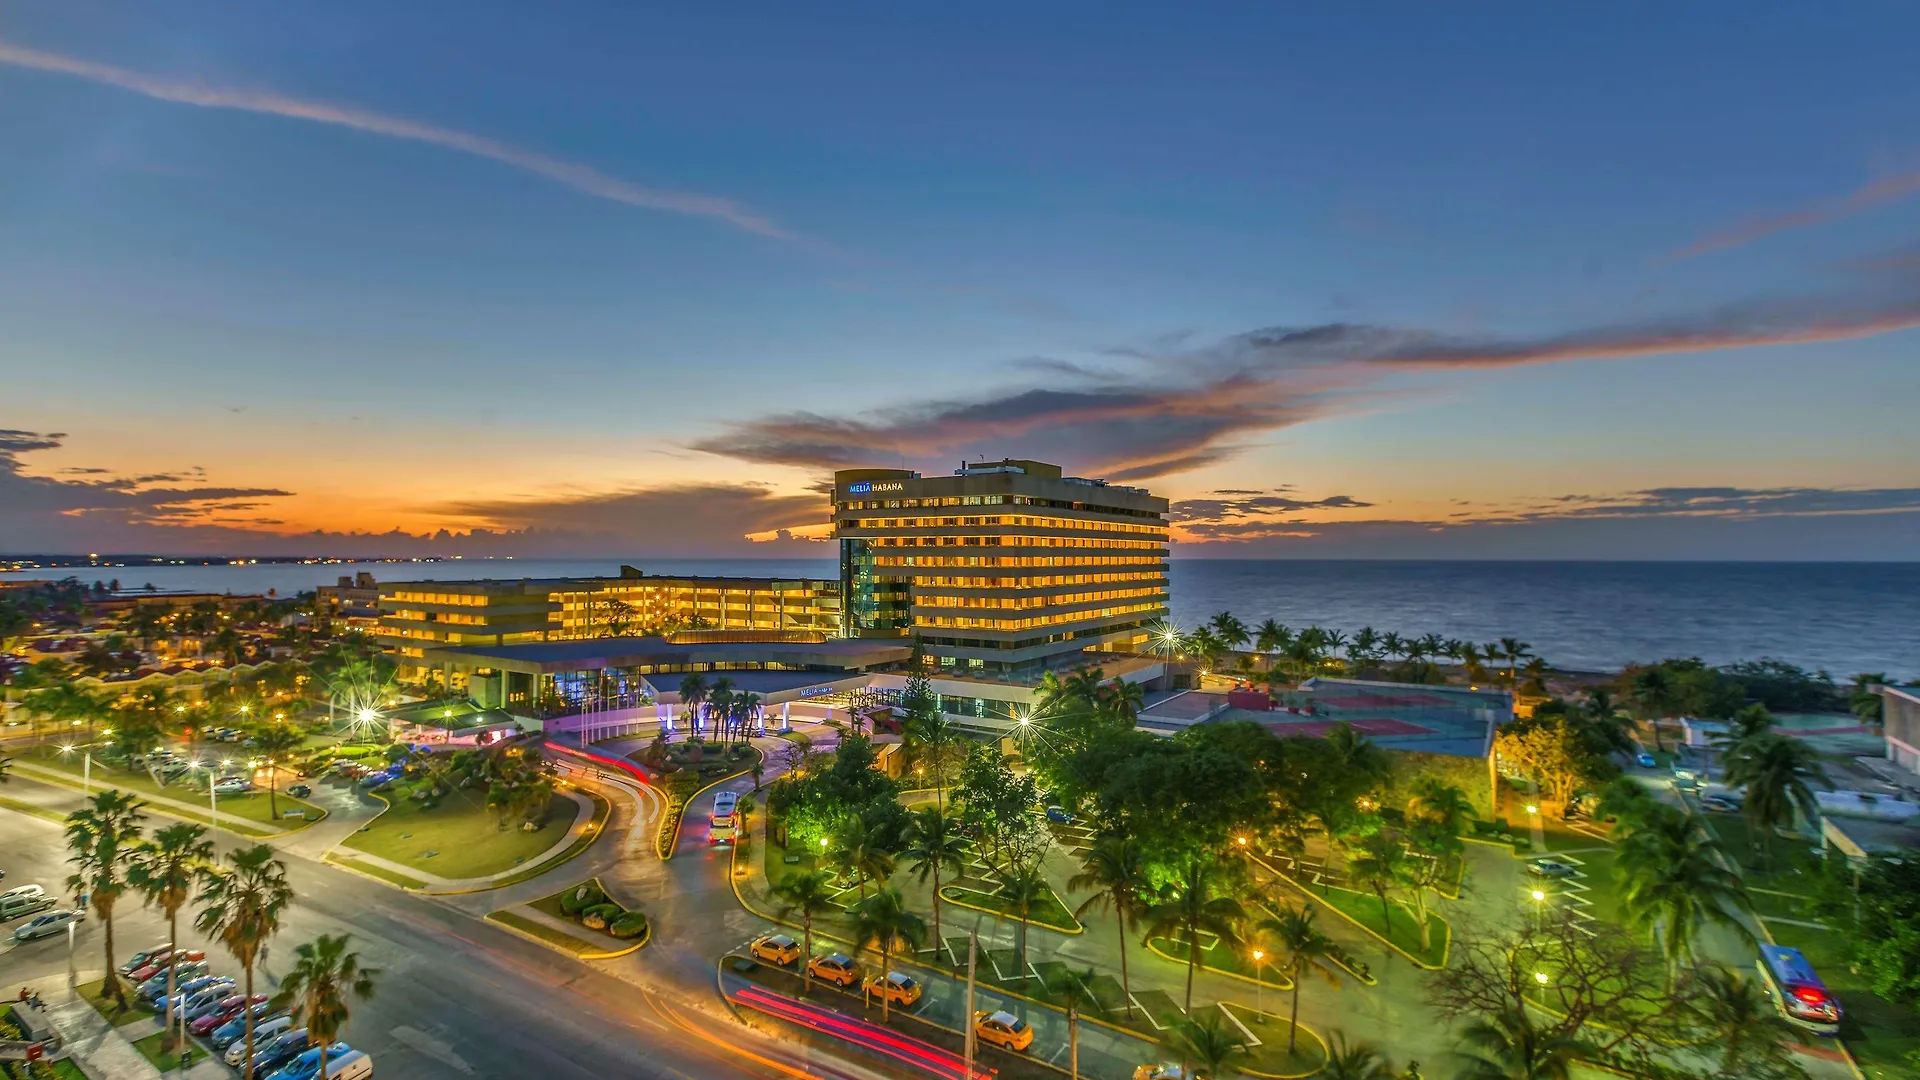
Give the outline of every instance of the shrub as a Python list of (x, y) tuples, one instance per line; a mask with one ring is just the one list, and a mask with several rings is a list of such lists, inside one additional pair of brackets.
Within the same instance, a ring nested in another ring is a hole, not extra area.
[(588, 908), (606, 903), (608, 897), (591, 883), (583, 883), (562, 896), (561, 905), (562, 911), (569, 915), (578, 915)]
[(627, 911), (612, 921), (606, 930), (614, 937), (624, 939), (638, 937), (646, 931), (648, 924), (648, 919), (644, 912), (637, 911)]
[(586, 909), (581, 912), (581, 922), (589, 929), (602, 930), (607, 929), (609, 923), (625, 915), (625, 910), (615, 903), (603, 903)]

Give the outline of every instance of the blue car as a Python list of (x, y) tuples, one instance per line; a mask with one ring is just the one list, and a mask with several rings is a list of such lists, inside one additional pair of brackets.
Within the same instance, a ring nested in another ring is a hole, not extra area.
[(1075, 816), (1061, 806), (1054, 805), (1046, 807), (1045, 814), (1047, 819), (1051, 822), (1063, 824), (1069, 824), (1073, 822)]
[[(216, 1048), (223, 1050), (245, 1036), (246, 1012), (243, 1010), (240, 1014), (215, 1028), (211, 1035), (211, 1040)], [(253, 1008), (256, 1030), (273, 1016), (282, 1014), (284, 1010), (276, 1010), (271, 1007), (270, 1002), (259, 1002)]]
[(1657, 767), (1657, 760), (1653, 754), (1643, 751), (1637, 755), (1637, 764), (1642, 767), (1649, 768)]
[[(313, 1046), (268, 1076), (267, 1080), (310, 1080), (319, 1073), (321, 1048)], [(335, 1042), (326, 1048), (326, 1058), (331, 1063), (352, 1052), (351, 1047), (344, 1042)]]

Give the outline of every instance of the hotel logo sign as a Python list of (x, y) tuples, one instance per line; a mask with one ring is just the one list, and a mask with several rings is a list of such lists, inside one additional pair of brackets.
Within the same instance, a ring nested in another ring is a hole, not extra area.
[(904, 483), (900, 481), (864, 481), (848, 485), (848, 494), (860, 494), (894, 492), (904, 492)]

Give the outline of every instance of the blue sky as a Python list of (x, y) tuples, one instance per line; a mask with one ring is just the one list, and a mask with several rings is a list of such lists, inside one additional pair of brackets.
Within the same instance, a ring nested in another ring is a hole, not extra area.
[[(1145, 483), (1183, 504), (1190, 554), (1587, 555), (1630, 534), (1637, 557), (1920, 558), (1920, 439), (1907, 419), (1920, 368), (1920, 88), (1909, 71), (1920, 13), (1899, 5), (1329, 6), (731, 5), (722, 13), (610, 3), (25, 3), (0, 30), (0, 415), (0, 483), (34, 511), (0, 526), (0, 550), (82, 547), (224, 550), (471, 544), (530, 553), (739, 552), (825, 517), (812, 485), (833, 465), (867, 460), (948, 469), (963, 455), (1036, 455)], [(1311, 345), (1247, 337), (1270, 328), (1336, 327)], [(1268, 492), (1267, 505), (1219, 507), (1218, 490)], [(661, 538), (696, 506), (698, 535)]]

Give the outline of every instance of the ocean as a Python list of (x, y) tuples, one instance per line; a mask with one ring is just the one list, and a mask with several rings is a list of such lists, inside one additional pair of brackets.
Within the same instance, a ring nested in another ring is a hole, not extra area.
[[(1860, 671), (1885, 672), (1900, 679), (1920, 675), (1920, 564), (1370, 561), (1176, 559), (1172, 564), (1172, 616), (1188, 628), (1226, 609), (1251, 625), (1271, 617), (1290, 627), (1317, 625), (1350, 633), (1364, 625), (1405, 635), (1435, 634), (1485, 642), (1509, 635), (1526, 641), (1553, 666), (1573, 670), (1612, 670), (1630, 662), (1694, 655), (1714, 665), (1768, 656), (1831, 672), (1842, 681)], [(419, 563), (267, 564), (240, 566), (104, 567), (0, 575), (4, 578), (76, 576), (86, 581), (118, 579), (124, 587), (290, 595), (365, 569), (381, 580), (549, 577), (616, 574), (621, 560), (468, 560)], [(649, 573), (829, 577), (837, 573), (834, 560), (660, 559), (628, 560)]]

